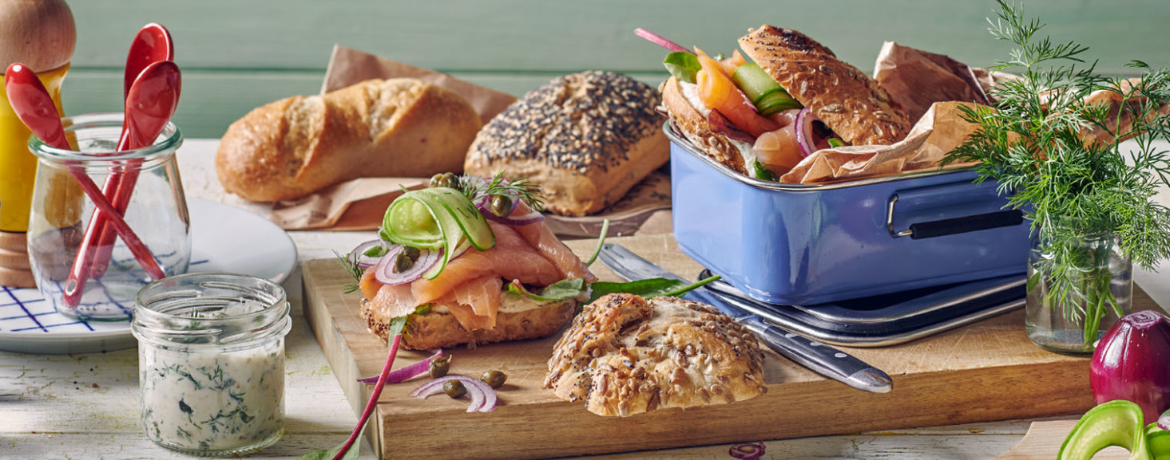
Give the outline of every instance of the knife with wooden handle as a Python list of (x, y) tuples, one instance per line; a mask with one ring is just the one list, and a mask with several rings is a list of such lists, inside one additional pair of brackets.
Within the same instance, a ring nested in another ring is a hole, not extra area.
[[(687, 293), (686, 297), (708, 304), (728, 315), (754, 333), (775, 352), (821, 375), (843, 383), (854, 388), (875, 393), (885, 393), (891, 391), (893, 382), (886, 373), (852, 356), (817, 341), (806, 338), (768, 323), (758, 316), (727, 302), (704, 286)], [(631, 280), (635, 280), (660, 277), (688, 281), (644, 259), (618, 244), (605, 243), (599, 256), (602, 263), (619, 275)]]

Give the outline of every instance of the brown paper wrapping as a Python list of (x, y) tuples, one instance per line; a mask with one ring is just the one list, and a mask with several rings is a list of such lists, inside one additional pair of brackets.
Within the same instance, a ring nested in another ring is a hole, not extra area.
[[(917, 122), (904, 140), (892, 145), (853, 146), (820, 150), (807, 157), (779, 179), (783, 183), (822, 184), (880, 177), (937, 168), (946, 153), (961, 145), (977, 127), (961, 119), (960, 105), (964, 103), (990, 104), (988, 90), (998, 83), (1015, 76), (970, 67), (949, 57), (902, 46), (892, 42), (885, 42), (875, 66), (875, 79)], [(965, 164), (954, 163), (947, 167), (959, 167)]]
[[(286, 230), (373, 230), (381, 224), (386, 207), (402, 193), (400, 185), (415, 188), (423, 186), (429, 178), (361, 178), (335, 185), (294, 201), (273, 203), (269, 218)], [(342, 88), (365, 80), (407, 77), (430, 82), (461, 95), (474, 107), (485, 124), (516, 100), (514, 96), (466, 82), (444, 74), (412, 66), (341, 46), (335, 45), (322, 88), (323, 93)], [(657, 170), (636, 186), (621, 200), (597, 215), (582, 217), (547, 215), (546, 222), (555, 233), (563, 237), (595, 237), (599, 235), (603, 219), (611, 219), (610, 235), (629, 235), (638, 231), (655, 212), (670, 207), (669, 175)], [(663, 231), (660, 218), (653, 227)]]
[(485, 124), (516, 100), (514, 96), (457, 79), (449, 75), (408, 65), (335, 44), (322, 87), (322, 94), (349, 86), (370, 79), (413, 78), (429, 82), (458, 94), (466, 99), (477, 112)]
[[(807, 157), (779, 180), (784, 183), (818, 184), (881, 177), (925, 169), (937, 168), (946, 153), (961, 145), (971, 133), (975, 131), (976, 126), (963, 120), (959, 108), (964, 102), (941, 102), (933, 104), (910, 132), (904, 140), (889, 146), (852, 146), (820, 150)], [(962, 163), (954, 163), (947, 167), (960, 167)]]

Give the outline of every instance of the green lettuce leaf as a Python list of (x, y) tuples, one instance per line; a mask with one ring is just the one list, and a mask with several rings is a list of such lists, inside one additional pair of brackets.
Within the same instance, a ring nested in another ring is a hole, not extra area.
[(671, 74), (679, 80), (694, 84), (696, 81), (696, 74), (701, 69), (701, 65), (694, 54), (682, 51), (676, 51), (668, 54), (664, 61), (664, 65)]

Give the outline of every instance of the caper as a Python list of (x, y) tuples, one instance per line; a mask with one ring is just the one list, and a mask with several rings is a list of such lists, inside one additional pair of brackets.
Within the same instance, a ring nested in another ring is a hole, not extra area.
[(511, 213), (513, 205), (513, 199), (504, 195), (496, 195), (491, 198), (490, 207), (491, 212), (498, 216), (503, 217)]
[(497, 389), (504, 385), (507, 378), (506, 374), (497, 370), (489, 370), (482, 375), (480, 379), (481, 380), (486, 383), (492, 388)]
[(414, 247), (407, 246), (403, 248), (403, 253), (407, 255), (412, 261), (417, 261), (421, 253), (419, 249)]
[(466, 388), (460, 381), (456, 380), (452, 380), (444, 383), (443, 386), (443, 390), (449, 397), (454, 398), (458, 398), (466, 394)]
[(447, 375), (449, 368), (449, 358), (445, 357), (437, 357), (431, 361), (429, 365), (429, 374), (431, 378), (439, 378)]
[(432, 187), (437, 187), (458, 188), (458, 182), (457, 178), (453, 173), (447, 172), (448, 173), (437, 174), (431, 177), (429, 185)]
[(411, 259), (407, 253), (407, 251), (400, 251), (397, 255), (395, 261), (395, 272), (402, 273), (410, 269), (414, 264), (414, 260)]

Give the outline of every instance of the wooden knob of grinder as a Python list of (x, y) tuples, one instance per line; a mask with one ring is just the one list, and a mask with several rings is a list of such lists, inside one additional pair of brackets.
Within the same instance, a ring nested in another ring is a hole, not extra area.
[(39, 73), (58, 68), (68, 63), (73, 55), (76, 41), (76, 31), (74, 19), (70, 9), (64, 0), (0, 0), (0, 63), (5, 69), (14, 62), (20, 62)]

